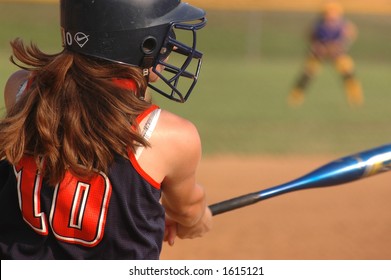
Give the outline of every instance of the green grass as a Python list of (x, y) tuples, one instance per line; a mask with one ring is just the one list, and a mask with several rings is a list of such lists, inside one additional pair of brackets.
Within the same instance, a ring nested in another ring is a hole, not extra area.
[[(351, 50), (357, 65), (357, 74), (363, 84), (366, 104), (361, 108), (350, 108), (347, 104), (340, 78), (330, 65), (324, 65), (323, 70), (310, 86), (306, 100), (302, 107), (294, 109), (286, 105), (286, 97), (300, 69), (306, 44), (303, 40), (306, 29), (314, 18), (314, 15), (302, 13), (288, 13), (228, 12), (208, 11), (208, 26), (199, 33), (199, 45), (205, 55), (200, 81), (188, 102), (184, 104), (178, 104), (155, 95), (155, 99), (161, 106), (193, 121), (199, 129), (205, 153), (283, 154), (294, 153), (300, 154), (349, 153), (385, 143), (390, 142), (391, 98), (390, 90), (391, 86), (391, 42), (389, 35), (391, 20), (389, 16), (369, 15), (351, 15), (351, 19), (356, 23), (360, 31), (358, 40)], [(0, 4), (0, 85), (2, 89), (9, 74), (16, 69), (7, 61), (10, 53), (8, 41), (17, 36), (36, 42), (44, 51), (55, 52), (60, 51), (60, 40), (58, 24), (58, 11), (56, 5), (34, 5)]]
[[(204, 140), (204, 148), (207, 153), (230, 153), (234, 152), (247, 153), (317, 153), (340, 152), (358, 150), (389, 141), (391, 135), (389, 129), (391, 96), (388, 91), (390, 86), (389, 74), (391, 70), (391, 65), (366, 62), (360, 66), (360, 78), (365, 88), (366, 102), (364, 107), (355, 109), (348, 107), (340, 80), (331, 66), (325, 66), (322, 72), (309, 89), (306, 101), (301, 108), (290, 108), (285, 101), (300, 60), (279, 60), (266, 58), (258, 63), (244, 63), (239, 59), (233, 59), (217, 62), (213, 61), (205, 62), (203, 76), (198, 87), (187, 104), (174, 104), (159, 98), (164, 107), (172, 110), (192, 120), (199, 128), (201, 136)], [(213, 77), (221, 69), (229, 69), (223, 76)], [(257, 73), (249, 75), (242, 75), (242, 73)], [(292, 78), (287, 79), (285, 75)]]

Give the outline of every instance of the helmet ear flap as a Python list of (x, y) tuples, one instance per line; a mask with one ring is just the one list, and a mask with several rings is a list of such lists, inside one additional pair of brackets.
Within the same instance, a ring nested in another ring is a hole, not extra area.
[(152, 36), (147, 36), (143, 41), (141, 45), (141, 49), (144, 54), (149, 55), (153, 53), (156, 49), (158, 43), (156, 38)]
[(153, 66), (154, 59), (154, 55), (158, 46), (158, 42), (156, 38), (152, 36), (145, 37), (141, 44), (141, 50), (145, 56), (144, 57), (142, 61), (141, 67), (145, 69), (145, 68), (149, 68)]

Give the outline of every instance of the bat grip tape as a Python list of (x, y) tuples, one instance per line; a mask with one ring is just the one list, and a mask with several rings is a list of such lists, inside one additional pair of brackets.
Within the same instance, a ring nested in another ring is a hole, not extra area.
[(229, 211), (249, 205), (257, 202), (261, 199), (259, 193), (251, 193), (245, 195), (234, 198), (210, 205), (209, 207), (211, 211), (213, 216)]

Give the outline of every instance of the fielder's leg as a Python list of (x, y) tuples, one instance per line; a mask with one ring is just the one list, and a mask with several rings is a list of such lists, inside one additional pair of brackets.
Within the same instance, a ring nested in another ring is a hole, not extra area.
[(291, 106), (296, 107), (301, 105), (304, 101), (304, 93), (313, 77), (319, 72), (321, 64), (319, 59), (312, 55), (307, 58), (307, 59), (305, 63), (303, 71), (299, 77), (294, 87), (290, 93), (288, 97), (288, 102)]
[(361, 84), (357, 79), (354, 74), (354, 63), (352, 59), (347, 55), (342, 55), (337, 57), (335, 61), (335, 65), (337, 70), (342, 76), (344, 83), (345, 90), (347, 98), (349, 105), (354, 106), (361, 106), (364, 101)]

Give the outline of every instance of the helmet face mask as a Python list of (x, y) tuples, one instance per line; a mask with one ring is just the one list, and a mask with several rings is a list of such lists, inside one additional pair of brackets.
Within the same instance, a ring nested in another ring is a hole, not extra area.
[(71, 51), (114, 62), (141, 67), (144, 73), (149, 69), (161, 79), (153, 85), (150, 82), (149, 87), (168, 98), (180, 102), (185, 102), (197, 82), (201, 64), (202, 53), (196, 50), (196, 31), (205, 26), (206, 22), (204, 11), (179, 0), (107, 0), (101, 1), (79, 0), (61, 0), (61, 23), (64, 48)]
[(159, 87), (149, 84), (149, 87), (166, 97), (172, 100), (182, 103), (186, 101), (198, 80), (199, 75), (202, 62), (202, 53), (196, 49), (197, 38), (195, 32), (205, 26), (207, 20), (203, 20), (196, 23), (173, 23), (168, 32), (165, 41), (157, 58), (152, 68), (152, 70), (160, 79), (164, 84), (163, 86)]

